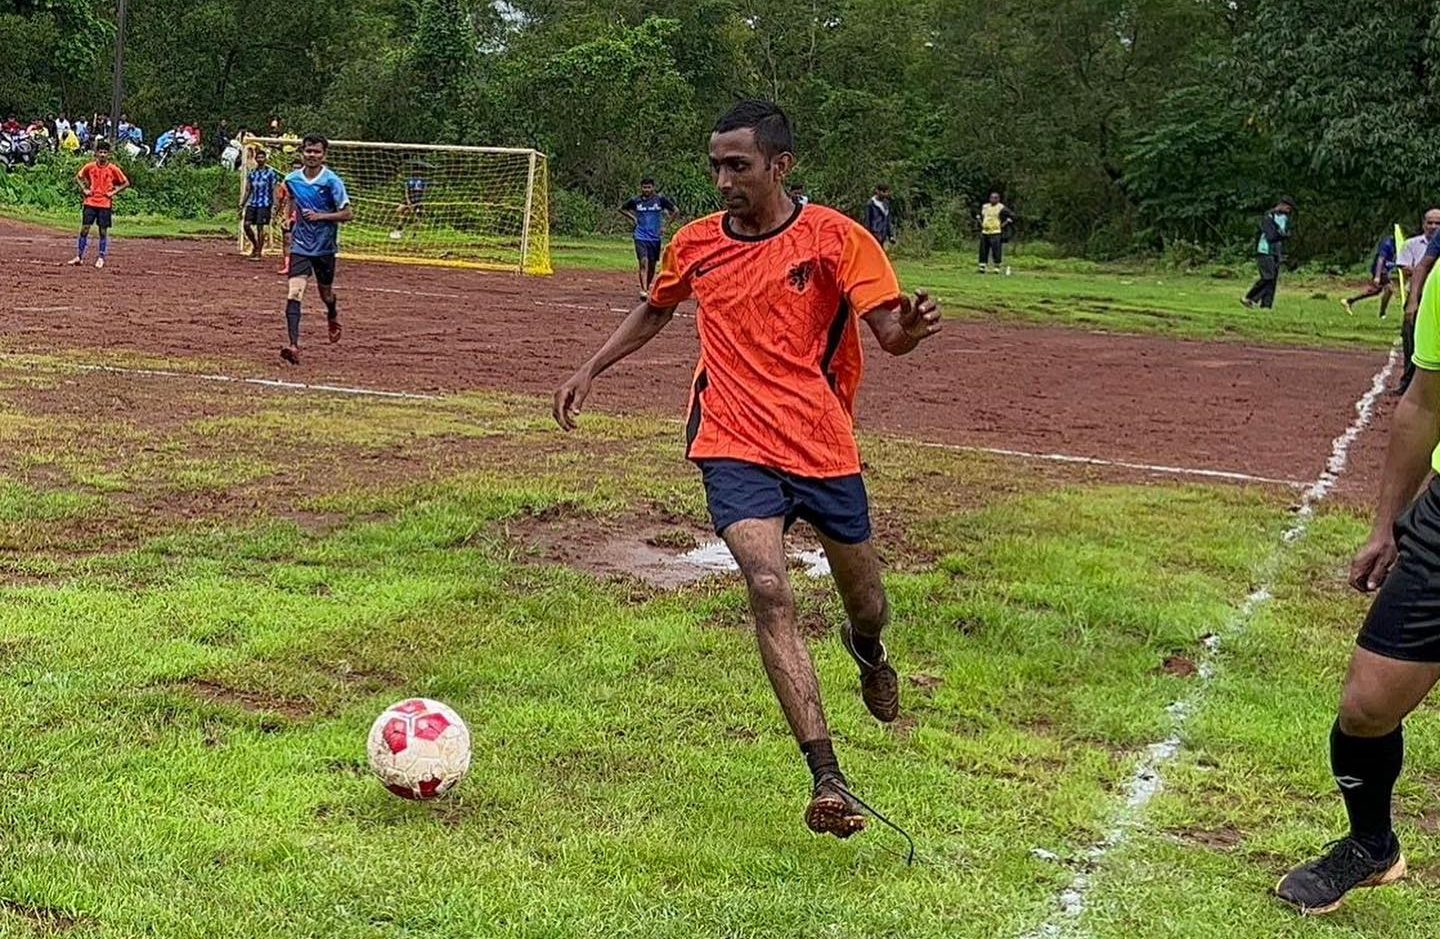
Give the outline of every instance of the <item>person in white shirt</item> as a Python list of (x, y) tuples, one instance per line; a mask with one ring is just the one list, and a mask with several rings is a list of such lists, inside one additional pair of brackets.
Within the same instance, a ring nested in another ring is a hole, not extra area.
[[(1440, 208), (1432, 208), (1424, 214), (1421, 233), (1405, 241), (1397, 253), (1397, 265), (1404, 273), (1408, 282), (1413, 283), (1414, 271), (1424, 257), (1430, 241), (1440, 229)], [(1402, 324), (1402, 332), (1404, 355), (1404, 370), (1395, 394), (1403, 394), (1413, 379), (1415, 368), (1412, 359), (1415, 349), (1415, 316), (1407, 313)]]

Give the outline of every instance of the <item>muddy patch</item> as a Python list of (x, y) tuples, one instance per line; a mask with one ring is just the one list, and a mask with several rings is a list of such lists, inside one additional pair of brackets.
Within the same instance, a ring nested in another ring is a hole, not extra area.
[[(569, 511), (548, 511), (516, 518), (506, 523), (504, 537), (529, 557), (543, 563), (560, 564), (610, 582), (637, 584), (661, 591), (678, 590), (713, 578), (738, 575), (738, 567), (725, 544), (713, 532), (675, 514), (657, 509), (616, 518), (606, 518)], [(792, 567), (816, 578), (829, 576), (829, 566), (818, 544), (796, 531), (787, 540)]]
[(79, 917), (58, 909), (10, 899), (0, 899), (0, 910), (12, 917), (18, 918), (24, 921), (39, 935), (63, 935), (71, 932), (80, 926), (84, 921)]
[(214, 681), (203, 679), (195, 679), (183, 683), (179, 686), (200, 700), (261, 715), (274, 715), (297, 721), (308, 719), (314, 715), (316, 709), (312, 703), (297, 699), (283, 697), (262, 692), (234, 688)]

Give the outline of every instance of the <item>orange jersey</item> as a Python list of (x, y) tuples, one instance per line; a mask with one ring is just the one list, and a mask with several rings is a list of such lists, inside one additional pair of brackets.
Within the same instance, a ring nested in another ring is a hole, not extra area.
[(862, 226), (835, 210), (812, 204), (799, 207), (784, 226), (769, 235), (752, 238), (731, 234), (725, 214), (711, 215), (683, 227), (668, 246), (649, 300), (656, 307), (671, 307), (694, 295), (701, 352), (691, 392), (687, 456), (693, 460), (720, 458), (739, 460), (811, 478), (829, 478), (861, 472), (853, 427), (854, 402), (864, 366), (857, 320), (879, 309), (896, 307), (902, 299), (896, 276), (882, 248)]
[(115, 190), (121, 185), (128, 185), (128, 179), (120, 168), (112, 162), (103, 166), (93, 161), (83, 166), (79, 173), (79, 177), (87, 182), (90, 192), (83, 202), (85, 206), (104, 209), (112, 208)]

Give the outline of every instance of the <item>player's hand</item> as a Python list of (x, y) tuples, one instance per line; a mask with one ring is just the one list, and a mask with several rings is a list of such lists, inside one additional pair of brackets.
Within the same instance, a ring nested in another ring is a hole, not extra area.
[(577, 425), (577, 419), (590, 390), (593, 379), (588, 369), (581, 368), (555, 392), (552, 414), (558, 425), (565, 431), (573, 431)]
[(318, 220), (318, 216), (322, 214), (312, 209), (301, 209), (301, 216), (307, 221), (313, 222)]
[(1350, 586), (1363, 593), (1369, 593), (1378, 589), (1383, 583), (1397, 557), (1397, 550), (1393, 535), (1388, 532), (1373, 536), (1357, 553), (1351, 563), (1349, 580)]
[(901, 297), (900, 325), (908, 338), (917, 342), (934, 335), (941, 330), (940, 311), (937, 303), (929, 296), (927, 291), (921, 289), (916, 291), (913, 302), (910, 297)]
[(1378, 287), (1381, 285), (1381, 279), (1377, 274), (1372, 280), (1373, 286)]

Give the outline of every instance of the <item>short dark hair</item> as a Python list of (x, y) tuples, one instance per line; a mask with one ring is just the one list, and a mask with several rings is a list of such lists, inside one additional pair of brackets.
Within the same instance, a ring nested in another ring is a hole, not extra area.
[(640, 185), (643, 186), (648, 185), (655, 186), (655, 178), (647, 176), (640, 180)]
[(713, 132), (719, 134), (744, 129), (752, 129), (759, 149), (769, 160), (786, 152), (793, 153), (795, 148), (792, 123), (784, 111), (773, 102), (757, 99), (739, 101), (714, 124)]
[(892, 187), (888, 184), (883, 183), (876, 186), (876, 193), (885, 192), (890, 192)]
[(95, 151), (98, 152), (104, 151), (109, 153), (112, 149), (112, 145), (106, 140), (102, 138), (95, 143)]
[(318, 134), (308, 134), (303, 138), (301, 143), (302, 149), (314, 145), (320, 145), (324, 150), (328, 151), (329, 143), (327, 138)]

